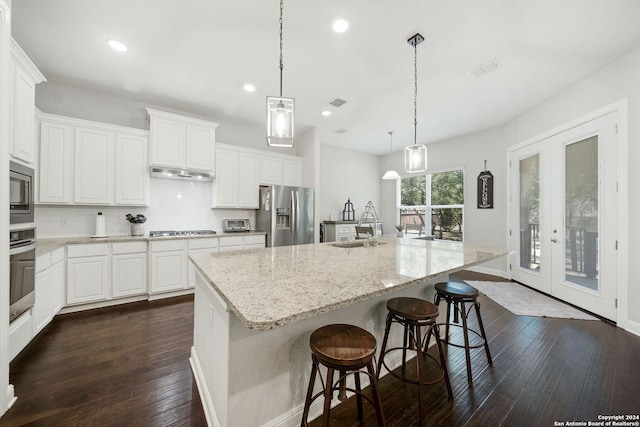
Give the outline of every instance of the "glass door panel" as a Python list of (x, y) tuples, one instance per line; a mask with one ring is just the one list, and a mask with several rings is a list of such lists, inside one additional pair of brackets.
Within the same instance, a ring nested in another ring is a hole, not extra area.
[(519, 196), (520, 207), (519, 211), (520, 221), (520, 239), (519, 264), (521, 268), (536, 271), (541, 271), (541, 254), (539, 225), (540, 223), (540, 156), (538, 154), (519, 160)]
[(598, 292), (598, 263), (599, 198), (598, 159), (598, 135), (565, 146), (565, 222), (564, 279), (574, 284)]

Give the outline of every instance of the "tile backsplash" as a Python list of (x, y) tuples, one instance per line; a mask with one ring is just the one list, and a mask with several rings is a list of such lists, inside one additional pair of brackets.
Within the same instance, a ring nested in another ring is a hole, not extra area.
[(89, 236), (94, 235), (97, 213), (102, 212), (106, 219), (106, 231), (108, 235), (130, 235), (130, 224), (125, 217), (126, 213), (146, 215), (147, 219), (145, 226), (146, 233), (151, 230), (182, 230), (211, 229), (222, 232), (222, 220), (226, 218), (249, 218), (253, 226), (255, 222), (255, 211), (239, 209), (211, 209), (212, 183), (206, 183), (159, 179), (150, 179), (150, 198), (148, 207), (81, 206), (47, 205), (35, 205), (35, 220), (37, 228), (37, 236), (41, 238)]

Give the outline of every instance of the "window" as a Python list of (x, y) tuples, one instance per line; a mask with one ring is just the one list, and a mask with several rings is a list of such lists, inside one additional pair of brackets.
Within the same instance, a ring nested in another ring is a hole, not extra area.
[(401, 178), (400, 223), (405, 226), (405, 232), (408, 237), (416, 237), (432, 235), (437, 239), (463, 241), (464, 174), (462, 170), (454, 170), (438, 173)]

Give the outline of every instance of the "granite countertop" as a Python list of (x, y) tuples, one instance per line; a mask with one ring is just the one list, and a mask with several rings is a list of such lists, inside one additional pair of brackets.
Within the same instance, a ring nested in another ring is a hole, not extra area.
[(226, 253), (207, 253), (191, 254), (190, 258), (208, 282), (225, 301), (245, 326), (251, 329), (267, 330), (348, 306), (356, 302), (372, 298), (503, 256), (508, 253), (507, 249), (471, 246), (455, 242), (421, 240), (385, 237), (380, 239), (380, 245), (365, 247), (336, 247), (334, 243), (328, 243), (267, 248), (248, 251), (241, 257)]
[(149, 237), (148, 235), (140, 236), (121, 235), (117, 236), (109, 236), (102, 238), (93, 238), (88, 236), (49, 238), (37, 238), (36, 256), (42, 255), (67, 245), (78, 244), (111, 243), (118, 242), (153, 241), (183, 239), (194, 239), (244, 236), (251, 235), (265, 235), (266, 232), (254, 230), (253, 231), (238, 233), (217, 233), (214, 235), (192, 235), (153, 237)]

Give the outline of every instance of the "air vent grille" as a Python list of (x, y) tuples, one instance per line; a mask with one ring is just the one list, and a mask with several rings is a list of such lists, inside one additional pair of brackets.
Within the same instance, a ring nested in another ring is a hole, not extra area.
[(344, 100), (340, 98), (337, 98), (330, 102), (329, 103), (329, 104), (335, 107), (340, 107), (346, 103), (347, 101)]
[(469, 72), (473, 77), (478, 78), (482, 77), (499, 69), (503, 67), (497, 59), (493, 59), (489, 61), (478, 66), (474, 68)]

